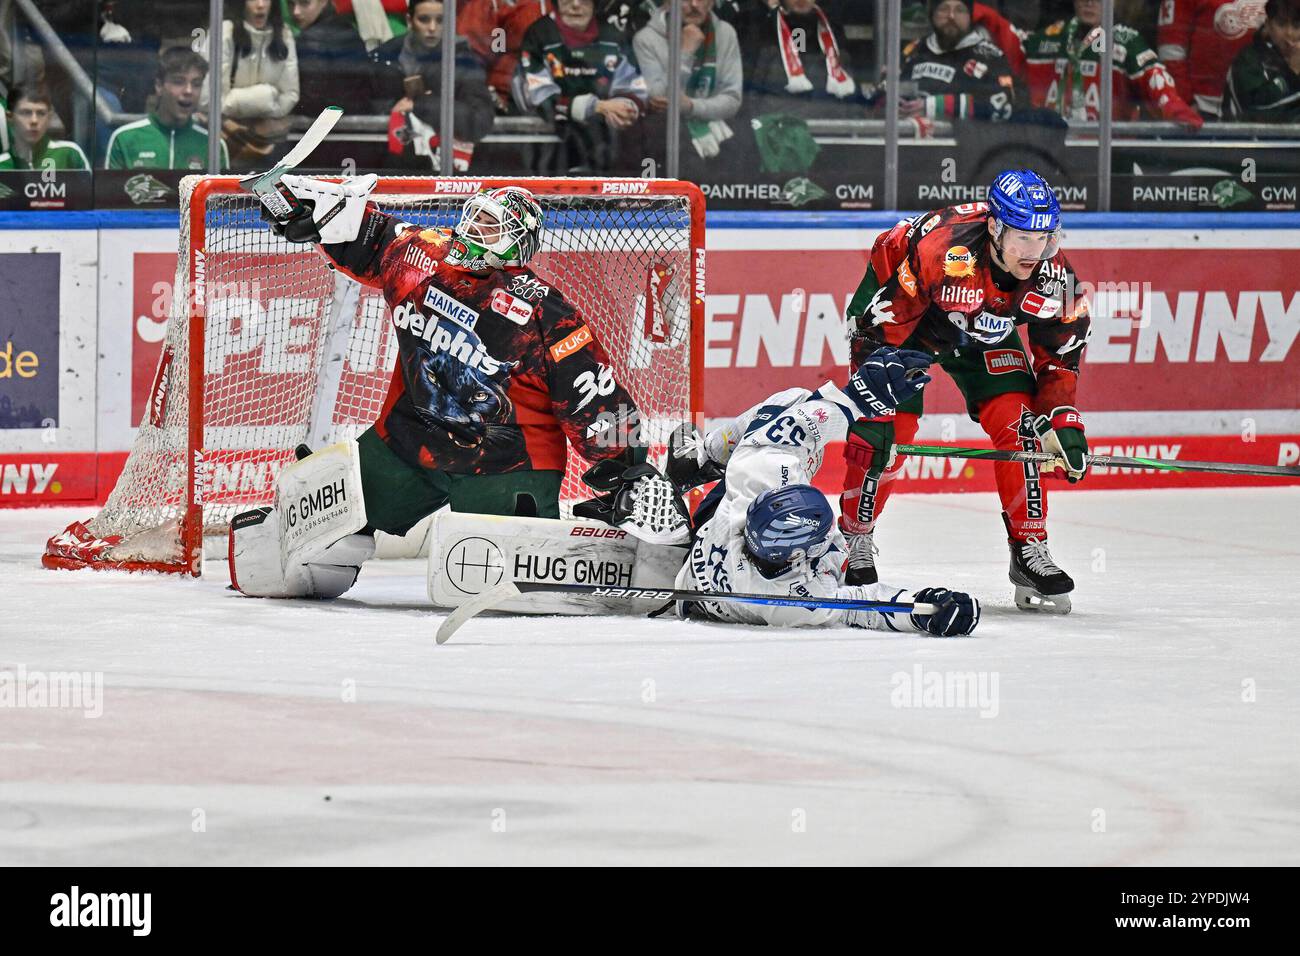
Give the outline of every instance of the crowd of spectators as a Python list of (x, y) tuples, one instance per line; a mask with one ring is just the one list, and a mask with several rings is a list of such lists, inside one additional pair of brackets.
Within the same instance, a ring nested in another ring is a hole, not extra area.
[[(755, 165), (772, 172), (806, 169), (817, 150), (808, 121), (882, 117), (888, 84), (867, 43), (876, 4), (859, 0), (682, 0), (681, 62), (670, 63), (669, 12), (660, 0), (223, 0), (221, 117), (207, 116), (207, 0), (36, 0), (37, 7), (114, 112), (145, 118), (112, 128), (97, 128), (78, 145), (69, 136), (84, 84), (61, 51), (52, 51), (7, 0), (0, 0), (0, 95), (9, 119), (0, 126), (0, 169), (27, 168), (51, 159), (58, 168), (205, 168), (208, 127), (218, 129), (233, 169), (265, 166), (287, 147), (293, 116), (315, 116), (325, 104), (388, 120), (378, 164), (409, 169), (438, 168), (444, 3), (456, 2), (454, 166), (474, 170), (476, 149), (501, 116), (540, 116), (555, 132), (526, 146), (528, 171), (539, 173), (643, 172), (644, 157), (662, 157), (671, 73), (681, 75), (682, 158), (687, 176), (707, 177), (711, 168)], [(1112, 61), (1115, 119), (1171, 120), (1193, 131), (1209, 120), (1300, 123), (1300, 0), (1117, 0), (1114, 56), (1101, 56), (1101, 0), (933, 0), (904, 4), (905, 44), (899, 83), (900, 118), (924, 130), (937, 119), (998, 123), (1037, 113), (1070, 124), (1098, 119), (1103, 59)]]

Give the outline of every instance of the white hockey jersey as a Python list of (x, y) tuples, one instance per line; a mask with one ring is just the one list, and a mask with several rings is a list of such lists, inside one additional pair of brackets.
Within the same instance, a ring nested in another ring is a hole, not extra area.
[[(677, 576), (677, 587), (697, 590), (760, 593), (788, 596), (912, 602), (911, 592), (887, 585), (849, 586), (843, 584), (846, 547), (841, 533), (833, 528), (829, 550), (815, 561), (798, 563), (776, 578), (764, 577), (745, 553), (743, 533), (749, 506), (763, 491), (792, 484), (809, 484), (821, 466), (828, 443), (845, 441), (848, 428), (859, 416), (852, 402), (837, 386), (828, 382), (815, 392), (795, 387), (775, 394), (733, 420), (710, 430), (704, 441), (711, 459), (726, 466), (721, 502), (694, 537), (687, 562)], [(919, 631), (907, 614), (712, 602), (682, 602), (678, 613), (737, 623), (794, 626), (847, 625), (895, 631)]]

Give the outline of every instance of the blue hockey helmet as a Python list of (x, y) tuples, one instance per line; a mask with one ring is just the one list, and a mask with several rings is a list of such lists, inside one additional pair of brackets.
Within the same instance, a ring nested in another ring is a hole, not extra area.
[(1007, 229), (1015, 230), (1019, 233), (1039, 234), (1019, 243), (1017, 249), (1004, 251), (1004, 258), (1051, 259), (1059, 249), (1061, 218), (1059, 202), (1048, 183), (1034, 171), (1025, 169), (1014, 169), (1002, 172), (995, 179), (989, 191), (988, 201), (995, 239), (1001, 239)]
[(799, 557), (818, 558), (827, 551), (835, 516), (824, 494), (810, 485), (795, 484), (765, 491), (754, 500), (748, 510), (744, 535), (748, 551), (754, 557), (771, 565), (784, 565)]

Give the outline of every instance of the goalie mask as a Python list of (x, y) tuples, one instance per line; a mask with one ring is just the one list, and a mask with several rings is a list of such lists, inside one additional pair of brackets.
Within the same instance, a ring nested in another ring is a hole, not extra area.
[(531, 192), (519, 186), (507, 186), (482, 191), (465, 202), (459, 222), (453, 230), (453, 240), (445, 261), (449, 264), (471, 270), (479, 270), (526, 265), (540, 248), (542, 211)]
[(825, 495), (810, 485), (797, 484), (763, 491), (748, 508), (744, 533), (746, 549), (751, 556), (774, 570), (800, 560), (813, 561), (825, 554), (829, 548), (834, 516)]

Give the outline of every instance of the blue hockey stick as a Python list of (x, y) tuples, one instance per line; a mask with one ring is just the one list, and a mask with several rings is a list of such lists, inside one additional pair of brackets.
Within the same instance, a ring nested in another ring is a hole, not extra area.
[(624, 588), (593, 585), (511, 581), (483, 593), (456, 608), (440, 625), (436, 638), (438, 644), (443, 644), (465, 623), (478, 614), (522, 594), (539, 592), (562, 593), (594, 597), (652, 601), (659, 604), (676, 601), (702, 601), (742, 603), (815, 609), (869, 610), (884, 613), (911, 613), (926, 615), (937, 613), (938, 609), (934, 604), (825, 598), (802, 598), (785, 595), (700, 591), (685, 589)]

